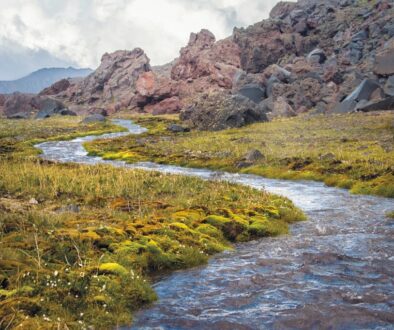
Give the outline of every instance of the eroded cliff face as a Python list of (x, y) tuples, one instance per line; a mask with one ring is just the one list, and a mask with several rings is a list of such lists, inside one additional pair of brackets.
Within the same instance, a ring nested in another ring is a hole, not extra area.
[(82, 111), (88, 108), (104, 108), (110, 113), (123, 109), (132, 108), (136, 106), (137, 102), (136, 82), (140, 75), (151, 70), (149, 59), (142, 49), (137, 48), (131, 51), (119, 51), (109, 54), (107, 53), (103, 55), (100, 66), (94, 72), (84, 79), (75, 82), (71, 82), (70, 86), (55, 96), (61, 100), (74, 110)]
[[(394, 10), (392, 1), (386, 0), (371, 1), (351, 0), (302, 0), (296, 2), (280, 2), (272, 10), (269, 18), (246, 28), (235, 28), (233, 35), (226, 39), (217, 41), (212, 33), (206, 30), (191, 34), (189, 42), (180, 52), (180, 56), (171, 63), (165, 66), (152, 68), (146, 54), (140, 49), (105, 54), (99, 67), (94, 73), (82, 80), (58, 83), (45, 92), (65, 103), (71, 110), (91, 112), (97, 109), (104, 109), (111, 113), (123, 109), (156, 114), (175, 113), (188, 109), (205, 94), (224, 95), (220, 93), (243, 95), (251, 99), (270, 116), (283, 115), (292, 115), (311, 110), (323, 113), (335, 111), (342, 112), (356, 110), (391, 97), (386, 86), (394, 73)], [(370, 92), (359, 94), (343, 107), (342, 103), (367, 79), (375, 81), (378, 87)]]

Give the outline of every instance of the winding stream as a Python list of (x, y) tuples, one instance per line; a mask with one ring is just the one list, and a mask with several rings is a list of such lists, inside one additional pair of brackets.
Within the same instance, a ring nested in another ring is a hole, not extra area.
[(309, 220), (292, 226), (291, 236), (264, 239), (240, 245), (233, 251), (217, 255), (205, 266), (173, 273), (162, 279), (154, 285), (160, 300), (151, 307), (136, 314), (132, 329), (230, 329), (394, 329), (394, 221), (384, 216), (386, 212), (394, 209), (394, 200), (370, 196), (351, 195), (347, 190), (328, 187), (318, 182), (274, 180), (252, 175), (224, 173), (201, 169), (195, 169), (149, 163), (127, 164), (121, 161), (106, 161), (98, 157), (88, 157), (82, 144), (86, 141), (143, 133), (145, 129), (126, 120), (113, 120), (117, 124), (127, 128), (130, 132), (80, 138), (70, 141), (47, 142), (37, 145), (43, 152), (42, 157), (49, 160), (90, 164), (104, 163), (119, 167), (135, 168), (177, 174), (195, 176), (209, 180), (226, 180), (287, 196), (308, 215)]

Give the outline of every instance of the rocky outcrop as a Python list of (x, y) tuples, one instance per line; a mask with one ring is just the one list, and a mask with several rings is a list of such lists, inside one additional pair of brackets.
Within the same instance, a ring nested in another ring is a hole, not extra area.
[(35, 96), (31, 94), (13, 93), (7, 97), (7, 99), (4, 104), (4, 113), (8, 118), (18, 113), (25, 113), (29, 117), (35, 112), (37, 104)]
[[(295, 115), (311, 110), (320, 113), (357, 111), (368, 104), (383, 101), (392, 96), (392, 77), (394, 73), (394, 25), (392, 19), (394, 13), (393, 2), (388, 0), (370, 1), (346, 0), (300, 0), (296, 2), (281, 1), (272, 10), (269, 18), (246, 28), (235, 28), (232, 37), (218, 41), (210, 31), (206, 30), (191, 34), (188, 44), (181, 49), (179, 57), (167, 65), (151, 68), (149, 58), (141, 49), (104, 54), (99, 69), (81, 81), (62, 81), (43, 91), (42, 95), (50, 95), (64, 103), (73, 110), (92, 114), (96, 108), (110, 113), (123, 109), (154, 114), (179, 113), (183, 108), (184, 113), (190, 113), (191, 109), (198, 109), (203, 95), (208, 94), (222, 95), (219, 99), (230, 93), (246, 97), (270, 117)], [(356, 88), (365, 80), (380, 87), (366, 97), (357, 93)], [(230, 109), (234, 102), (229, 102)]]
[(267, 116), (256, 104), (247, 98), (239, 95), (232, 95), (222, 92), (218, 92), (207, 95), (206, 94), (198, 98), (195, 103), (182, 111), (180, 116), (181, 120), (185, 121), (191, 128), (195, 128), (201, 130), (210, 130), (212, 131), (242, 126), (256, 122), (260, 122), (267, 121)]
[(47, 118), (56, 115), (69, 115), (74, 116), (77, 114), (72, 111), (66, 108), (64, 104), (59, 101), (49, 97), (43, 96), (38, 96), (30, 94), (15, 93), (8, 96), (4, 104), (4, 114), (9, 118), (27, 118), (34, 117), (40, 119)]
[(69, 88), (71, 84), (69, 80), (67, 79), (63, 79), (59, 81), (41, 91), (39, 95), (45, 95), (49, 96), (52, 95), (56, 95), (62, 92), (63, 92)]
[(181, 93), (188, 95), (204, 89), (205, 91), (220, 88), (232, 89), (234, 77), (240, 66), (240, 48), (229, 38), (215, 43), (215, 37), (209, 30), (201, 30), (198, 34), (192, 33), (188, 45), (180, 50), (180, 56), (175, 62), (171, 72), (171, 78), (176, 81), (183, 81), (188, 84), (180, 84)]
[(135, 84), (141, 74), (151, 70), (149, 59), (142, 49), (137, 48), (132, 51), (119, 51), (109, 54), (107, 53), (103, 55), (100, 66), (94, 72), (84, 79), (71, 85), (68, 89), (55, 96), (63, 101), (73, 109), (80, 110), (87, 110), (92, 107), (103, 107), (110, 112), (114, 112), (123, 109), (132, 109), (138, 107), (138, 99)]

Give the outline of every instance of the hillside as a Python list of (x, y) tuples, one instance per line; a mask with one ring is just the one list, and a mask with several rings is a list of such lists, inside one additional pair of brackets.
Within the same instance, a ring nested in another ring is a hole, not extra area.
[(151, 66), (149, 57), (141, 48), (130, 51), (120, 51), (103, 55), (101, 65), (92, 75), (58, 92), (56, 97), (75, 111), (85, 111), (90, 108), (103, 108), (111, 113), (126, 109), (135, 112), (146, 112), (154, 114), (178, 113), (194, 106), (191, 110), (197, 114), (206, 110), (205, 94), (210, 94), (209, 105), (219, 110), (222, 103), (233, 104), (232, 108), (239, 108), (239, 100), (231, 100), (231, 95), (245, 96), (253, 101), (256, 105), (240, 103), (261, 118), (261, 113), (270, 113), (269, 117), (288, 117), (312, 110), (320, 113), (380, 110), (393, 108), (394, 82), (394, 28), (393, 23), (394, 9), (391, 1), (329, 0), (301, 0), (297, 2), (279, 2), (270, 13), (270, 17), (246, 28), (234, 28), (233, 34), (226, 39), (217, 41), (211, 32), (204, 29), (197, 33), (191, 33), (189, 43), (180, 50), (180, 56), (163, 69)]
[(0, 94), (10, 94), (16, 92), (27, 93), (31, 93), (33, 94), (38, 93), (45, 88), (50, 86), (54, 83), (62, 79), (67, 78), (85, 77), (93, 71), (90, 69), (78, 69), (71, 67), (67, 68), (46, 68), (38, 70), (22, 78), (16, 80), (8, 81), (0, 81)]

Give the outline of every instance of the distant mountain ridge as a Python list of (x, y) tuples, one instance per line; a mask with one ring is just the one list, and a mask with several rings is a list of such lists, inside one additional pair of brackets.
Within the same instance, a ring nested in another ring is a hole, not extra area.
[(49, 87), (54, 83), (62, 79), (68, 78), (85, 77), (94, 71), (90, 69), (78, 69), (71, 67), (67, 68), (44, 68), (36, 71), (22, 78), (16, 80), (8, 81), (0, 81), (0, 94), (10, 94), (15, 92), (28, 93), (38, 93), (45, 88)]

